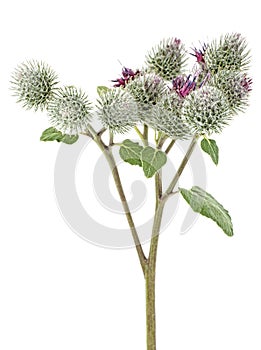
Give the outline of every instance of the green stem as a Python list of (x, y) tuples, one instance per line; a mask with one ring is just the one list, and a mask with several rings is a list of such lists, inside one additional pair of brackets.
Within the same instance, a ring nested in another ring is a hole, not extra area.
[(144, 124), (143, 134), (144, 142), (145, 140), (144, 145), (147, 146), (148, 146), (148, 129), (149, 131), (148, 125)]
[[(103, 152), (109, 165), (122, 203), (126, 217), (128, 221), (135, 244), (138, 255), (145, 279), (146, 291), (146, 319), (147, 341), (147, 350), (156, 350), (156, 318), (155, 295), (156, 266), (159, 237), (163, 213), (164, 208), (168, 198), (175, 193), (173, 191), (196, 145), (198, 136), (194, 136), (185, 156), (184, 157), (174, 177), (166, 191), (162, 195), (162, 185), (161, 172), (157, 172), (155, 179), (156, 205), (149, 255), (148, 260), (143, 251), (129, 208), (122, 186), (121, 181), (115, 161), (110, 147), (106, 146), (103, 142), (100, 135), (96, 133), (94, 129), (89, 125), (88, 131), (93, 139)], [(144, 135), (141, 134), (143, 138), (146, 133), (144, 129)], [(158, 147), (163, 146), (158, 143)]]
[(162, 133), (161, 133), (157, 141), (157, 148), (160, 149), (161, 149), (165, 141), (167, 140), (168, 136), (166, 134)]
[(109, 131), (109, 146), (112, 146), (114, 142), (113, 143), (114, 137), (114, 136), (113, 132)]
[(136, 125), (135, 127), (134, 125), (134, 129), (142, 141), (145, 147), (147, 145), (146, 142), (145, 138), (144, 140), (144, 135), (143, 134)]
[(142, 248), (136, 228), (131, 214), (122, 185), (120, 177), (113, 154), (110, 148), (104, 144), (101, 138), (91, 126), (89, 126), (89, 130), (91, 135), (93, 139), (102, 151), (110, 167), (114, 180), (115, 184), (121, 200), (124, 211), (126, 217), (132, 234), (136, 249), (139, 259), (144, 275), (145, 275), (145, 268), (147, 261), (147, 259)]
[(159, 201), (162, 195), (162, 170), (160, 169), (155, 175), (155, 189), (156, 205), (156, 209), (157, 209)]
[(195, 135), (192, 140), (186, 153), (174, 177), (166, 191), (164, 195), (164, 197), (165, 197), (172, 193), (186, 165), (197, 143), (199, 136)]
[(183, 159), (177, 172), (164, 194), (161, 193), (162, 189), (162, 185), (161, 178), (155, 179), (155, 185), (157, 202), (153, 226), (151, 242), (149, 255), (148, 260), (145, 271), (146, 291), (146, 314), (147, 336), (147, 350), (156, 350), (156, 319), (155, 296), (156, 265), (159, 238), (160, 230), (164, 208), (168, 198), (173, 194), (173, 190), (177, 183), (193, 151), (195, 147), (198, 138), (199, 137), (195, 136), (192, 141), (188, 149), (186, 154)]
[(152, 235), (149, 256), (145, 274), (146, 290), (146, 316), (147, 338), (147, 350), (156, 350), (156, 318), (155, 295), (155, 290), (156, 268), (157, 251), (158, 245), (160, 228), (162, 219), (163, 211), (165, 203), (159, 200), (157, 208), (155, 214)]
[(165, 151), (166, 154), (168, 154), (174, 145), (176, 141), (177, 140), (172, 140), (168, 146)]

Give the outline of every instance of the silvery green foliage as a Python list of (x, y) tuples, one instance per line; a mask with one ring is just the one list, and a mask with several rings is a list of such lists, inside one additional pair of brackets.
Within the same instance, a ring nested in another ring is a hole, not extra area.
[(232, 112), (235, 113), (244, 111), (248, 104), (248, 99), (250, 90), (251, 80), (245, 76), (246, 74), (233, 71), (221, 71), (216, 74), (212, 78), (210, 83), (215, 86), (220, 90), (221, 90), (226, 97)]
[(185, 50), (184, 46), (179, 39), (173, 38), (168, 38), (170, 39), (162, 40), (157, 47), (153, 48), (146, 58), (146, 63), (148, 67), (149, 71), (154, 72), (161, 77), (166, 80), (171, 80), (175, 77), (181, 73), (183, 67), (186, 60), (185, 57)]
[(23, 63), (16, 68), (12, 76), (11, 84), (16, 96), (18, 97), (18, 102), (22, 102), (24, 107), (30, 109), (39, 110), (37, 109), (43, 110), (47, 105), (50, 99), (53, 94), (55, 87), (57, 83), (57, 77), (53, 70), (47, 65), (41, 62), (33, 61), (30, 61)]
[(205, 86), (200, 89), (193, 91), (186, 99), (184, 103), (183, 109), (183, 113), (185, 117), (187, 122), (193, 130), (193, 133), (201, 135), (221, 132), (224, 126), (228, 124), (228, 122), (231, 118), (231, 112), (229, 104), (224, 94), (220, 90), (215, 87)]
[(247, 69), (250, 59), (249, 56), (249, 52), (247, 48), (246, 40), (238, 33), (234, 33), (232, 34), (228, 34), (223, 37), (221, 37), (219, 41), (214, 41), (208, 45), (204, 57), (208, 70), (213, 74), (215, 74), (221, 70), (231, 70), (236, 71), (243, 70)]
[(97, 115), (100, 120), (105, 127), (110, 129), (110, 131), (117, 133), (124, 133), (128, 131), (132, 127), (136, 125), (138, 121), (138, 110), (137, 103), (134, 99), (125, 89), (119, 88), (115, 89), (115, 88), (106, 91), (100, 95), (100, 99), (97, 100), (98, 103), (97, 108)]
[(153, 108), (151, 112), (151, 116), (146, 120), (147, 124), (153, 128), (164, 133), (168, 136), (173, 139), (188, 139), (191, 135), (191, 130), (188, 125), (182, 113), (182, 106), (184, 101), (176, 92), (172, 92), (165, 95)]
[(72, 135), (78, 134), (86, 131), (88, 125), (92, 117), (91, 112), (91, 104), (88, 99), (87, 95), (80, 90), (72, 86), (68, 86), (66, 87), (57, 89), (50, 101), (47, 109), (49, 118), (51, 125), (61, 132), (66, 133)]
[(151, 114), (151, 110), (161, 99), (167, 91), (167, 87), (164, 80), (154, 74), (143, 73), (138, 76), (127, 84), (125, 89), (129, 92), (137, 103), (138, 107), (138, 114), (141, 121), (145, 121), (147, 117)]

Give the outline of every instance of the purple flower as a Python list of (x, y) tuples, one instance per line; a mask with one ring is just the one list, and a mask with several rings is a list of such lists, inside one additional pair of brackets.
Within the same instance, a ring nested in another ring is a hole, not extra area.
[(251, 84), (252, 86), (252, 79), (247, 77), (245, 74), (243, 78), (241, 81), (241, 85), (245, 90), (246, 92), (250, 92), (252, 89)]
[(207, 45), (205, 44), (203, 44), (202, 49), (193, 48), (193, 52), (195, 52), (190, 54), (195, 57), (196, 57), (198, 63), (202, 65), (205, 65), (205, 62), (204, 55), (207, 48)]
[(136, 76), (140, 74), (140, 71), (138, 70), (137, 69), (135, 73), (132, 69), (131, 69), (124, 67), (122, 69), (122, 77), (119, 78), (111, 81), (115, 83), (113, 86), (116, 87), (125, 87), (126, 85), (129, 81), (134, 79), (135, 77)]
[(191, 91), (195, 90), (197, 83), (196, 84), (197, 76), (198, 75), (194, 75), (193, 79), (191, 79), (191, 75), (190, 75), (186, 78), (183, 76), (179, 76), (172, 80), (172, 90), (174, 90), (180, 97), (185, 98)]

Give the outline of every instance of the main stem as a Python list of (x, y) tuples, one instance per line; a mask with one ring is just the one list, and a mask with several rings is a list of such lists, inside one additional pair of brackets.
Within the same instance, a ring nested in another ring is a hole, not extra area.
[[(133, 238), (145, 279), (146, 291), (146, 319), (147, 341), (147, 350), (156, 350), (156, 320), (155, 297), (155, 290), (156, 268), (157, 254), (159, 237), (164, 207), (168, 199), (173, 193), (173, 191), (196, 145), (198, 137), (194, 137), (174, 177), (166, 191), (162, 194), (162, 185), (161, 170), (155, 176), (156, 207), (153, 225), (149, 257), (146, 258), (137, 233), (123, 189), (117, 167), (111, 149), (111, 147), (106, 146), (101, 139), (101, 134), (95, 132), (95, 130), (89, 125), (89, 134), (97, 144), (104, 154), (112, 172), (116, 187), (118, 191), (124, 210)], [(147, 144), (148, 132), (148, 128), (145, 124), (144, 128), (144, 132), (142, 136)], [(110, 146), (113, 144), (113, 139), (111, 134), (110, 139)], [(167, 149), (169, 151), (174, 143), (173, 141)], [(164, 140), (162, 143), (158, 143), (158, 148), (162, 147)]]
[(156, 265), (157, 251), (159, 236), (160, 229), (165, 202), (159, 199), (158, 205), (156, 210), (153, 227), (151, 242), (150, 251), (147, 265), (146, 266), (145, 278), (146, 288), (146, 317), (147, 339), (147, 350), (156, 350), (156, 319), (155, 296), (155, 289), (156, 269)]
[(157, 254), (160, 230), (164, 208), (168, 198), (172, 194), (175, 187), (196, 145), (197, 141), (197, 136), (195, 136), (192, 141), (174, 177), (166, 191), (162, 195), (162, 189), (161, 172), (157, 173), (155, 178), (156, 206), (154, 221), (153, 226), (150, 250), (148, 260), (146, 266), (145, 272), (146, 292), (146, 317), (147, 339), (147, 350), (156, 350), (156, 320), (155, 297), (156, 264), (157, 258)]

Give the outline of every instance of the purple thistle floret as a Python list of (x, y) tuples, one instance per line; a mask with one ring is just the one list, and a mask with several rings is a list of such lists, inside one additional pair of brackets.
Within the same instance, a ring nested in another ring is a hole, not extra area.
[(194, 75), (193, 79), (191, 79), (191, 75), (190, 75), (186, 78), (186, 80), (184, 76), (179, 76), (172, 80), (172, 90), (174, 90), (180, 97), (185, 98), (191, 91), (195, 90), (195, 89), (197, 85), (196, 81), (197, 79), (197, 75)]
[(135, 77), (136, 76), (140, 74), (140, 71), (138, 70), (137, 69), (135, 73), (132, 69), (124, 67), (122, 69), (122, 77), (119, 78), (111, 81), (115, 83), (113, 86), (116, 87), (122, 87), (124, 88), (129, 81), (134, 79)]
[(252, 83), (252, 79), (247, 77), (246, 74), (243, 79), (241, 81), (241, 86), (246, 90), (244, 91), (248, 92), (252, 91), (252, 86), (251, 88)]
[(205, 43), (202, 45), (202, 49), (193, 48), (193, 52), (195, 52), (190, 54), (195, 57), (196, 57), (197, 63), (199, 63), (201, 65), (205, 65), (205, 61), (204, 57), (206, 49), (207, 49), (207, 45)]

